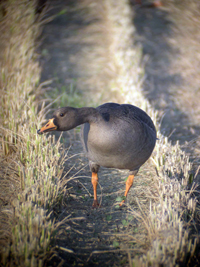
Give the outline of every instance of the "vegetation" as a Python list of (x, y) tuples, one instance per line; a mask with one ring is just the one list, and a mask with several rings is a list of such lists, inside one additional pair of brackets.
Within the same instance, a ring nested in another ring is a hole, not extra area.
[(1, 23), (1, 45), (3, 48), (1, 52), (1, 57), (2, 61), (0, 82), (1, 84), (1, 119), (2, 125), (0, 129), (0, 138), (1, 142), (0, 149), (0, 158), (1, 164), (0, 177), (1, 181), (0, 194), (1, 204), (0, 217), (1, 233), (0, 237), (1, 263), (7, 266), (42, 266), (44, 260), (48, 253), (50, 241), (55, 229), (54, 222), (50, 220), (51, 216), (51, 211), (55, 202), (60, 198), (62, 181), (61, 180), (64, 158), (61, 154), (61, 147), (59, 141), (55, 142), (53, 137), (46, 138), (37, 135), (38, 122), (44, 121), (44, 103), (38, 101), (38, 96), (41, 86), (39, 85), (40, 75), (40, 69), (35, 50), (36, 40), (40, 31), (41, 21), (36, 21), (35, 12), (36, 1), (25, 1), (18, 0), (14, 1), (7, 1), (2, 4), (1, 8), (4, 12)]
[[(160, 266), (164, 264), (166, 266), (174, 266), (179, 262), (185, 262), (186, 258), (193, 255), (196, 247), (196, 238), (190, 239), (190, 233), (191, 223), (188, 228), (188, 223), (193, 221), (196, 208), (196, 201), (193, 193), (195, 189), (193, 185), (189, 191), (189, 186), (191, 174), (191, 165), (188, 157), (181, 149), (178, 142), (173, 146), (160, 132), (160, 127), (156, 112), (150, 105), (148, 101), (143, 97), (138, 77), (140, 77), (141, 69), (139, 68), (140, 64), (140, 49), (132, 45), (133, 33), (133, 29), (131, 23), (131, 16), (129, 8), (125, 1), (121, 1), (116, 7), (113, 1), (107, 4), (108, 14), (107, 18), (113, 30), (112, 42), (113, 52), (113, 63), (118, 71), (117, 80), (119, 89), (121, 88), (124, 101), (138, 106), (144, 109), (154, 120), (157, 126), (158, 136), (159, 140), (157, 143), (155, 154), (151, 157), (158, 172), (158, 177), (154, 178), (154, 186), (157, 190), (156, 195), (154, 192), (154, 202), (151, 201), (149, 207), (143, 206), (138, 202), (139, 212), (137, 213), (133, 211), (135, 216), (137, 216), (145, 226), (149, 244), (147, 253), (138, 258), (133, 259), (135, 266)], [(120, 14), (121, 24), (116, 23), (119, 19), (117, 14)]]
[[(62, 176), (66, 157), (59, 140), (55, 141), (55, 137), (38, 136), (36, 130), (44, 119), (48, 106), (46, 107), (40, 96), (42, 85), (39, 84), (41, 70), (38, 63), (37, 55), (35, 51), (36, 42), (41, 29), (41, 17), (35, 14), (36, 1), (9, 0), (1, 4), (1, 37), (0, 44), (1, 72), (0, 81), (1, 93), (0, 162), (0, 179), (1, 183), (0, 192), (0, 240), (1, 264), (7, 266), (42, 266), (51, 249), (50, 244), (57, 227), (51, 216), (53, 210), (57, 203), (61, 203), (64, 192)], [(149, 200), (144, 204), (137, 199), (135, 203), (136, 209), (130, 211), (132, 215), (141, 221), (145, 236), (138, 233), (137, 237), (140, 242), (143, 253), (133, 259), (129, 259), (130, 265), (139, 266), (173, 266), (180, 262), (184, 263), (188, 256), (193, 256), (196, 248), (197, 238), (191, 236), (191, 230), (196, 211), (196, 200), (193, 193), (195, 189), (192, 183), (193, 178), (189, 158), (180, 148), (179, 144), (172, 145), (167, 138), (160, 133), (159, 119), (156, 112), (142, 94), (141, 85), (144, 70), (141, 66), (141, 50), (132, 44), (134, 33), (129, 6), (127, 0), (122, 0), (116, 5), (114, 0), (104, 1), (104, 17), (107, 28), (112, 29), (109, 33), (111, 69), (116, 71), (111, 83), (120, 93), (121, 100), (141, 107), (152, 117), (157, 127), (159, 140), (152, 158), (152, 163), (156, 168), (158, 176), (148, 178), (152, 181), (150, 191), (141, 193), (142, 197)], [(77, 100), (80, 104), (81, 95), (71, 86), (71, 99), (65, 95), (71, 106)], [(120, 243), (116, 240), (113, 245), (116, 249), (120, 247)], [(57, 95), (51, 95), (53, 99)], [(127, 224), (126, 219), (122, 223)]]

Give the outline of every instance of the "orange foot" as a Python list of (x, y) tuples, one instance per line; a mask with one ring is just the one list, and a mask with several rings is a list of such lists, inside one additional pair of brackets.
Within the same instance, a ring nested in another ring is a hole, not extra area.
[(96, 208), (100, 207), (100, 206), (97, 200), (94, 200), (93, 203), (92, 208)]
[(120, 204), (119, 205), (120, 207), (124, 205), (125, 201), (126, 200), (122, 200)]
[(124, 205), (126, 199), (123, 199), (119, 205), (120, 207)]

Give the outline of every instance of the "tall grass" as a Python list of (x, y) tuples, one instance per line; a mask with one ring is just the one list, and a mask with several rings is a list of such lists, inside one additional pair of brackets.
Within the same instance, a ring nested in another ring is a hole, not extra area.
[(9, 0), (4, 3), (3, 9), (5, 14), (2, 19), (0, 27), (1, 31), (1, 36), (0, 45), (4, 48), (1, 52), (1, 74), (0, 78), (1, 90), (1, 119), (2, 125), (0, 129), (0, 153), (1, 166), (0, 177), (1, 181), (0, 196), (4, 201), (1, 206), (0, 215), (1, 264), (8, 266), (42, 266), (44, 260), (49, 249), (50, 241), (55, 230), (55, 225), (50, 219), (53, 206), (56, 200), (60, 198), (64, 157), (61, 156), (61, 147), (59, 141), (57, 143), (53, 137), (46, 138), (37, 135), (36, 130), (39, 126), (38, 123), (44, 120), (44, 104), (40, 104), (40, 112), (38, 112), (38, 95), (40, 88), (39, 83), (41, 70), (39, 66), (35, 49), (38, 36), (41, 24), (40, 19), (36, 20), (35, 9), (37, 1)]

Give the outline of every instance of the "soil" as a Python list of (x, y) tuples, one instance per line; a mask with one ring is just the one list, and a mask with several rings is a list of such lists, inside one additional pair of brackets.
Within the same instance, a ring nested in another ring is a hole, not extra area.
[[(92, 186), (90, 182), (91, 176), (86, 158), (79, 140), (79, 134), (74, 130), (63, 135), (64, 144), (69, 157), (66, 163), (66, 180), (71, 179), (67, 183), (67, 193), (61, 205), (55, 208), (56, 223), (63, 221), (55, 237), (53, 245), (57, 246), (55, 253), (47, 262), (46, 266), (58, 266), (58, 263), (68, 266), (130, 266), (132, 257), (142, 252), (134, 237), (140, 227), (139, 223), (130, 212), (137, 198), (142, 194), (140, 190), (141, 182), (148, 183), (153, 179), (145, 180), (151, 173), (156, 173), (148, 162), (142, 167), (135, 180), (125, 205), (121, 208), (117, 207), (117, 197), (122, 196), (124, 192), (127, 173), (116, 170), (101, 169), (99, 173), (99, 181), (98, 196), (101, 202), (101, 208), (92, 210), (93, 194)], [(177, 27), (173, 19), (173, 9), (170, 5), (157, 8), (147, 8), (137, 5), (132, 0), (131, 5), (134, 15), (133, 21), (137, 34), (135, 41), (141, 46), (144, 54), (145, 70), (144, 93), (151, 103), (163, 118), (162, 123), (162, 133), (169, 137), (174, 142), (179, 140), (183, 148), (190, 154), (194, 164), (194, 171), (199, 163), (198, 153), (200, 148), (200, 143), (198, 138), (200, 131), (198, 124), (200, 117), (198, 112), (193, 112), (195, 101), (186, 108), (186, 94), (189, 81), (181, 71), (182, 60), (178, 65), (178, 59), (184, 56), (176, 43), (182, 39), (181, 30), (176, 36), (173, 29)], [(89, 8), (80, 6), (77, 1), (50, 1), (51, 10), (48, 15), (53, 15), (63, 11), (49, 23), (45, 25), (42, 35), (43, 41), (40, 48), (41, 54), (42, 76), (41, 81), (52, 80), (51, 90), (66, 88), (66, 92), (70, 94), (70, 84), (74, 83), (77, 91), (83, 94), (84, 102), (88, 105), (95, 103), (105, 102), (109, 100), (117, 101), (118, 97), (116, 93), (100, 94), (103, 87), (107, 93), (106, 82), (110, 77), (105, 71), (108, 62), (101, 60), (101, 54), (107, 51), (107, 43), (101, 30), (95, 32), (92, 26), (101, 23), (96, 13), (91, 15)], [(197, 88), (190, 86), (191, 94), (198, 93)]]

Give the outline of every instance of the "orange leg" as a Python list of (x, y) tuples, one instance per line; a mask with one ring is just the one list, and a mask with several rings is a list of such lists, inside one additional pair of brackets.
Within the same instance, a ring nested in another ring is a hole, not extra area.
[[(126, 188), (124, 196), (127, 197), (127, 195), (133, 183), (134, 177), (134, 175), (129, 175), (127, 180), (126, 183)], [(126, 200), (122, 200), (122, 203), (121, 201), (120, 206), (122, 206), (125, 201)]]
[(98, 177), (97, 173), (93, 172), (92, 173), (92, 177), (91, 181), (93, 186), (94, 196), (93, 206), (92, 204), (93, 208), (95, 208), (99, 206), (99, 204), (97, 200), (97, 191)]

